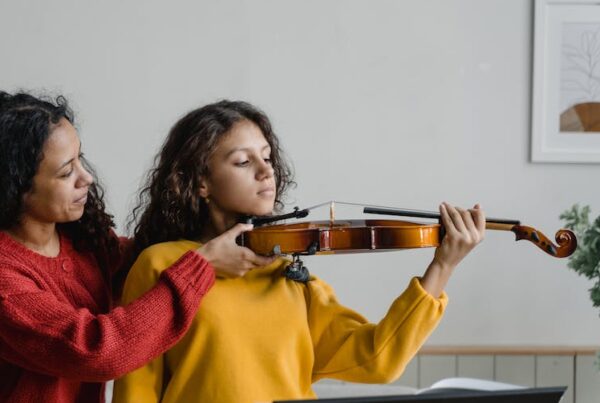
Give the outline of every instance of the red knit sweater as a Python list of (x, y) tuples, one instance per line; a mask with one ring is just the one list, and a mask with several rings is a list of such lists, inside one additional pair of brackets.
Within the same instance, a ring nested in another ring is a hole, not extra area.
[(201, 299), (213, 284), (215, 275), (211, 265), (195, 252), (189, 252), (162, 274), (156, 286), (137, 300), (126, 306), (111, 309), (110, 288), (92, 255), (76, 251), (67, 237), (61, 236), (59, 256), (53, 258), (43, 257), (0, 232), (0, 402), (104, 402), (104, 381), (116, 378), (141, 366), (168, 349), (183, 336), (195, 314)]

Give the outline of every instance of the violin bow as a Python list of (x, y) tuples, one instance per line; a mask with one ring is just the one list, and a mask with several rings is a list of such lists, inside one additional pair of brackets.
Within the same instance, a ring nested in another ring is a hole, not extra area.
[[(520, 221), (516, 220), (491, 218), (486, 218), (486, 229), (510, 231), (514, 233), (516, 237), (516, 241), (523, 240), (530, 241), (543, 251), (551, 256), (561, 258), (568, 257), (574, 252), (577, 247), (577, 239), (575, 235), (572, 231), (565, 229), (561, 229), (555, 234), (556, 244), (551, 241), (543, 233), (532, 227), (521, 225)], [(441, 215), (437, 212), (416, 210), (400, 209), (381, 207), (365, 207), (363, 212), (369, 214), (375, 214), (401, 216), (421, 218), (441, 219)]]

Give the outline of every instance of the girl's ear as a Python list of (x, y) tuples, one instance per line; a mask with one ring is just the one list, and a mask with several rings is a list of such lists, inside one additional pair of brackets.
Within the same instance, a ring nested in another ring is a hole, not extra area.
[(205, 199), (208, 198), (210, 193), (209, 190), (208, 184), (205, 178), (201, 176), (200, 180), (200, 184), (199, 195), (203, 198)]

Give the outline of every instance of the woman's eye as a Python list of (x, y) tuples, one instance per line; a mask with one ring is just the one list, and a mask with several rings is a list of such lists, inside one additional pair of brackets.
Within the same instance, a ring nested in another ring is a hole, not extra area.
[(67, 178), (71, 176), (73, 172), (72, 168), (70, 171), (61, 175), (62, 178)]
[(245, 166), (249, 164), (249, 160), (247, 160), (240, 162), (236, 162), (235, 165), (241, 167)]
[(265, 163), (269, 164), (273, 163), (272, 162), (271, 158), (265, 158), (264, 161)]

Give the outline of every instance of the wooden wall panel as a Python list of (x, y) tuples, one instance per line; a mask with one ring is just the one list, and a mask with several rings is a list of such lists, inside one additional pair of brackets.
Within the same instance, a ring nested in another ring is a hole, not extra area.
[(446, 378), (456, 376), (457, 358), (456, 356), (446, 355), (428, 355), (426, 356), (419, 356), (419, 388), (425, 388), (430, 386), (437, 381)]
[(419, 380), (418, 382), (419, 374), (419, 357), (415, 356), (409, 363), (406, 368), (404, 372), (399, 379), (392, 383), (396, 384), (413, 387), (415, 388), (419, 388)]
[(512, 384), (533, 387), (535, 386), (535, 356), (531, 355), (497, 355), (495, 358), (495, 380)]
[(600, 403), (600, 369), (596, 360), (596, 357), (592, 355), (577, 355), (575, 359), (576, 362), (575, 367), (576, 377), (575, 394), (575, 403)]
[(494, 356), (490, 355), (459, 355), (457, 358), (457, 376), (491, 380), (494, 380)]
[(410, 393), (411, 390), (425, 388), (442, 379), (453, 377), (467, 377), (492, 380), (530, 387), (559, 386), (568, 386), (567, 391), (561, 403), (600, 403), (600, 370), (596, 361), (595, 348), (573, 348), (547, 347), (536, 349), (528, 347), (501, 347), (496, 349), (475, 347), (445, 348), (437, 347), (426, 351), (421, 351), (407, 366), (403, 375), (390, 385), (358, 385), (349, 383), (330, 381), (321, 381), (315, 389), (322, 389), (332, 397), (339, 392), (349, 393), (353, 396), (363, 395), (398, 394)]
[(568, 387), (560, 403), (573, 403), (574, 391), (574, 356), (538, 356), (536, 359), (536, 387), (553, 386), (566, 386)]

